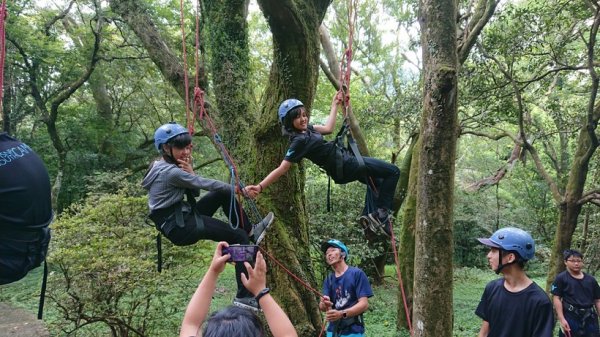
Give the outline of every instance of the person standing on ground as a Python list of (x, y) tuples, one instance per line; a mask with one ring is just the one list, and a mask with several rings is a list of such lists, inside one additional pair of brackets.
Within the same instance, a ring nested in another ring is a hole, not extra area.
[[(180, 337), (193, 337), (197, 336), (212, 337), (265, 337), (263, 325), (258, 316), (251, 311), (231, 306), (214, 313), (206, 320), (216, 287), (216, 283), (219, 275), (224, 269), (230, 255), (222, 253), (223, 249), (229, 246), (226, 242), (218, 242), (211, 264), (209, 268), (187, 306), (180, 331)], [(270, 289), (266, 287), (266, 279), (267, 267), (261, 252), (258, 252), (254, 269), (248, 262), (240, 263), (245, 265), (248, 271), (248, 277), (242, 274), (242, 280), (245, 286), (256, 297), (256, 301), (260, 304), (268, 325), (274, 337), (298, 337), (297, 333), (290, 320), (285, 313), (270, 294)], [(203, 333), (198, 333), (206, 319)]]
[(479, 238), (478, 241), (489, 248), (487, 258), (490, 266), (497, 274), (501, 273), (503, 277), (488, 283), (475, 312), (483, 320), (478, 337), (551, 337), (554, 324), (554, 319), (551, 302), (543, 289), (530, 279), (524, 271), (525, 264), (534, 257), (535, 249), (535, 243), (530, 234), (518, 228), (508, 227), (497, 230), (490, 238)]
[(368, 298), (374, 296), (366, 274), (358, 267), (349, 266), (346, 261), (349, 256), (349, 249), (339, 240), (331, 239), (321, 245), (321, 249), (325, 255), (326, 261), (333, 270), (326, 279), (323, 286), (323, 296), (320, 300), (319, 307), (320, 310), (326, 312), (326, 319), (330, 322), (327, 329), (327, 337), (336, 337), (340, 336), (349, 337), (360, 337), (365, 335), (365, 329), (363, 317), (363, 313), (368, 309)]
[(1, 131), (0, 136), (0, 284), (7, 284), (22, 279), (32, 269), (40, 265), (46, 258), (51, 235), (49, 226), (53, 219), (53, 214), (51, 202), (51, 186), (48, 172), (41, 158), (27, 145)]
[(568, 249), (563, 252), (564, 263), (567, 269), (557, 275), (551, 287), (551, 292), (553, 295), (553, 302), (560, 325), (559, 336), (576, 337), (576, 336), (587, 337), (600, 337), (600, 330), (598, 322), (598, 314), (600, 311), (600, 287), (596, 279), (592, 276), (583, 272), (583, 255), (577, 250)]

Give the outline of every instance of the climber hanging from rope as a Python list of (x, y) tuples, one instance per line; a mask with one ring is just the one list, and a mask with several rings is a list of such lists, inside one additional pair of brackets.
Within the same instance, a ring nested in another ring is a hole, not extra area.
[[(307, 158), (326, 171), (336, 183), (341, 184), (357, 181), (368, 184), (370, 179), (374, 182), (378, 193), (374, 197), (375, 210), (368, 214), (364, 215), (363, 220), (368, 220), (377, 232), (381, 230), (388, 236), (392, 235), (389, 227), (393, 197), (400, 174), (400, 170), (395, 165), (370, 157), (362, 157), (364, 164), (364, 174), (359, 168), (359, 164), (356, 157), (344, 147), (336, 146), (335, 142), (323, 140), (323, 135), (331, 134), (335, 126), (338, 107), (344, 97), (341, 91), (333, 97), (329, 117), (324, 125), (310, 124), (305, 107), (301, 101), (293, 98), (285, 100), (279, 107), (278, 114), (283, 134), (289, 137), (290, 145), (281, 164), (256, 185), (247, 186), (245, 190), (249, 196), (255, 197), (265, 189), (276, 181), (290, 169), (293, 163), (299, 163), (303, 158)], [(342, 170), (337, 170), (339, 165)]]
[[(273, 221), (273, 212), (269, 214), (257, 224), (251, 226), (245, 211), (235, 203), (231, 205), (229, 200), (236, 200), (231, 194), (230, 185), (220, 181), (201, 177), (194, 173), (191, 158), (192, 138), (187, 128), (175, 123), (168, 123), (159, 127), (154, 134), (154, 143), (162, 158), (152, 163), (143, 180), (142, 185), (149, 193), (148, 203), (150, 211), (150, 217), (157, 229), (174, 244), (181, 246), (190, 245), (202, 240), (225, 241), (231, 244), (249, 244), (251, 240), (258, 245), (264, 237), (267, 229)], [(258, 309), (257, 304), (252, 295), (242, 284), (240, 276), (246, 270), (242, 263), (236, 265), (236, 279), (239, 287), (233, 304), (251, 309)], [(241, 212), (231, 225), (212, 217), (218, 208), (222, 208), (226, 216), (239, 207)], [(195, 198), (201, 188), (210, 191), (196, 202)], [(188, 198), (184, 202), (184, 195)]]
[[(343, 184), (355, 181), (359, 181), (370, 187), (365, 198), (365, 206), (359, 220), (364, 229), (368, 228), (375, 233), (379, 232), (391, 237), (391, 211), (393, 198), (400, 173), (399, 169), (394, 165), (371, 157), (362, 157), (352, 137), (351, 131), (348, 125), (348, 112), (350, 108), (350, 83), (353, 35), (355, 16), (354, 5), (349, 1), (348, 21), (349, 25), (349, 42), (340, 65), (340, 89), (333, 98), (328, 119), (324, 125), (310, 124), (308, 114), (302, 102), (295, 98), (289, 98), (282, 102), (278, 110), (278, 119), (282, 127), (282, 134), (289, 137), (290, 145), (280, 165), (266, 176), (259, 184), (245, 187), (246, 192), (250, 197), (255, 197), (270, 185), (276, 181), (291, 168), (292, 163), (299, 163), (303, 158), (307, 158), (326, 171), (329, 176), (338, 184)], [(325, 141), (322, 136), (331, 134), (335, 127), (338, 108), (341, 104), (343, 108), (343, 124), (334, 141)], [(348, 141), (348, 148), (342, 145), (344, 135)]]

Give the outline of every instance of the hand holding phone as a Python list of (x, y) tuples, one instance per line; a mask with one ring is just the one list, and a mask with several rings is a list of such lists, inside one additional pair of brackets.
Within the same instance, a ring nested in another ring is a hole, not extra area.
[(230, 254), (230, 259), (229, 257), (228, 262), (244, 262), (246, 261), (251, 262), (255, 261), (258, 250), (258, 246), (254, 245), (241, 245), (237, 244), (235, 245), (231, 245), (228, 247), (222, 247), (222, 255)]

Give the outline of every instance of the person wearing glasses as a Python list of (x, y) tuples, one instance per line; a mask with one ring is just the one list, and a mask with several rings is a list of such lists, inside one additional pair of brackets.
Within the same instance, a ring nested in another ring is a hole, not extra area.
[(583, 265), (583, 256), (578, 250), (568, 249), (563, 252), (563, 257), (566, 268), (566, 270), (557, 275), (551, 287), (551, 292), (553, 296), (553, 302), (560, 325), (559, 336), (576, 337), (576, 336), (591, 337), (600, 337), (600, 330), (598, 322), (598, 312), (600, 312), (600, 286), (594, 277), (582, 271)]

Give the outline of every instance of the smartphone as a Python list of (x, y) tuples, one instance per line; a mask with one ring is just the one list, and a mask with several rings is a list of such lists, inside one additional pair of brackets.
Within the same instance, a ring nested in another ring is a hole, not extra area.
[(254, 245), (242, 245), (237, 244), (222, 248), (222, 255), (230, 254), (230, 259), (229, 257), (228, 262), (242, 262), (246, 261), (251, 262), (255, 261), (256, 255), (258, 251), (258, 246)]

